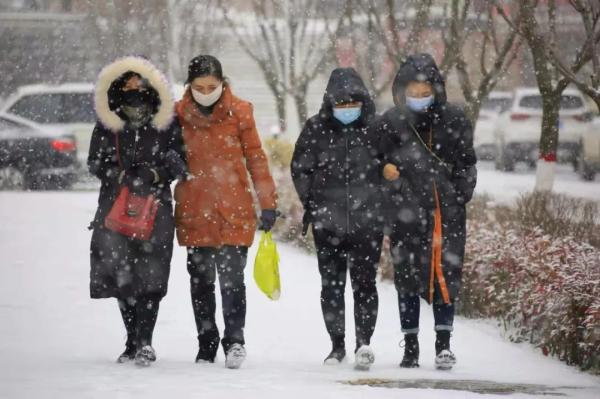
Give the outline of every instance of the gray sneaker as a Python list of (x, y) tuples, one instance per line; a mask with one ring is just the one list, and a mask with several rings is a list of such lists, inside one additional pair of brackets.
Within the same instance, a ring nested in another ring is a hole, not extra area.
[(375, 358), (373, 351), (368, 345), (363, 345), (355, 352), (355, 369), (364, 371), (368, 371), (374, 362)]
[(246, 351), (244, 347), (240, 344), (235, 343), (229, 349), (226, 354), (225, 364), (227, 368), (232, 369), (239, 369), (246, 357)]
[(436, 369), (443, 370), (451, 370), (456, 363), (456, 358), (454, 354), (449, 350), (444, 349), (438, 354), (435, 359), (435, 365)]
[(156, 354), (154, 350), (150, 345), (146, 345), (136, 353), (135, 358), (135, 365), (142, 367), (149, 367), (152, 362), (156, 361)]

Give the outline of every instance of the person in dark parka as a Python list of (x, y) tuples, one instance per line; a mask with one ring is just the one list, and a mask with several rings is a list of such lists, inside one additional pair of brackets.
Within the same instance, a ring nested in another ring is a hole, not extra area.
[(356, 328), (356, 368), (368, 369), (375, 359), (369, 346), (377, 318), (378, 300), (375, 280), (383, 236), (381, 208), (381, 164), (378, 155), (378, 139), (369, 128), (375, 114), (375, 106), (362, 80), (355, 70), (350, 68), (340, 68), (333, 71), (329, 80), (320, 112), (307, 121), (297, 141), (293, 156), (291, 172), (295, 187), (305, 210), (304, 225), (306, 230), (311, 223), (318, 254), (319, 269), (322, 279), (321, 304), (326, 327), (332, 341), (332, 350), (325, 360), (326, 364), (338, 364), (345, 356), (345, 307), (344, 298), (347, 270), (350, 274), (354, 296), (354, 313)]
[[(120, 363), (135, 359), (136, 364), (146, 366), (156, 359), (151, 343), (160, 300), (166, 295), (174, 237), (174, 223), (170, 183), (176, 178), (182, 178), (186, 172), (181, 131), (174, 117), (174, 104), (167, 81), (161, 73), (146, 59), (131, 56), (119, 59), (103, 69), (96, 84), (95, 104), (98, 121), (93, 132), (88, 159), (88, 170), (101, 181), (97, 210), (92, 224), (90, 290), (91, 298), (117, 298), (127, 333), (126, 349), (118, 359)], [(144, 196), (154, 194), (159, 204), (151, 239), (144, 241), (130, 238), (105, 228), (104, 222), (123, 184), (128, 186), (133, 193)]]
[(383, 115), (376, 129), (382, 137), (381, 148), (385, 158), (384, 175), (390, 182), (386, 189), (389, 207), (387, 217), (391, 225), (392, 260), (395, 268), (395, 283), (398, 293), (402, 329), (405, 334), (405, 352), (401, 367), (418, 367), (419, 348), (418, 343), (420, 296), (433, 306), (436, 335), (436, 366), (440, 369), (449, 369), (457, 361), (449, 346), (450, 334), (453, 329), (454, 303), (459, 293), (466, 235), (466, 216), (465, 205), (472, 197), (476, 182), (476, 158), (473, 146), (473, 133), (471, 124), (461, 109), (447, 102), (444, 80), (430, 54), (416, 54), (408, 57), (400, 68), (394, 81), (392, 91), (396, 106)]

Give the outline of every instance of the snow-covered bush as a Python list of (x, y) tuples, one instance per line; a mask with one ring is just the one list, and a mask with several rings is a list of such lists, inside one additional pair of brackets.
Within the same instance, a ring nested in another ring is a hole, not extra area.
[(459, 311), (466, 316), (498, 318), (514, 341), (528, 341), (542, 349), (545, 354), (554, 355), (568, 363), (587, 369), (600, 370), (600, 250), (587, 243), (581, 242), (568, 235), (548, 235), (539, 227), (528, 229), (519, 227), (520, 219), (513, 219), (513, 223), (501, 223), (488, 213), (487, 220), (471, 220), (468, 226), (467, 255), (463, 271), (463, 286)]
[(558, 235), (562, 236), (567, 235), (571, 236), (577, 240), (587, 242), (598, 248), (600, 247), (600, 229), (596, 227), (600, 224), (600, 203), (565, 195), (542, 192), (522, 196), (516, 201), (515, 214), (521, 228), (530, 229), (537, 227), (541, 228), (544, 232), (553, 236)]

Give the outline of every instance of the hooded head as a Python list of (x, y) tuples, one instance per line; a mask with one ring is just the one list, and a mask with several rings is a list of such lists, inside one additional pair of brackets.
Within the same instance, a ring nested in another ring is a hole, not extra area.
[(445, 105), (447, 99), (444, 79), (431, 55), (426, 53), (412, 55), (407, 57), (400, 67), (393, 82), (392, 91), (393, 99), (395, 104), (402, 108), (406, 107), (406, 90), (410, 82), (425, 82), (430, 84), (433, 90), (434, 99), (433, 106)]
[[(125, 111), (125, 107), (134, 107), (140, 104), (144, 104), (149, 108), (152, 125), (159, 130), (164, 130), (169, 126), (174, 116), (174, 101), (166, 78), (156, 67), (145, 58), (134, 56), (128, 56), (117, 60), (107, 66), (100, 72), (95, 89), (95, 107), (98, 119), (106, 127), (114, 132), (122, 130), (128, 118)], [(132, 77), (140, 78), (139, 90), (131, 91), (123, 90)]]
[(337, 68), (332, 71), (324, 96), (320, 112), (320, 116), (326, 119), (333, 119), (333, 109), (336, 104), (358, 102), (362, 103), (361, 112), (359, 120), (365, 124), (374, 117), (376, 111), (374, 103), (363, 81), (357, 72), (352, 68)]

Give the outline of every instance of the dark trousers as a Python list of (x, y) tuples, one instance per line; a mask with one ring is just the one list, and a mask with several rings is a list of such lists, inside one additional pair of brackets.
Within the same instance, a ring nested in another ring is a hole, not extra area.
[(160, 301), (162, 297), (160, 294), (148, 294), (138, 297), (118, 300), (119, 307), (128, 336), (126, 344), (128, 348), (133, 348), (140, 349), (147, 345), (152, 345), (152, 337), (158, 314)]
[(378, 309), (378, 296), (376, 286), (377, 265), (381, 254), (382, 232), (369, 231), (353, 234), (337, 235), (333, 232), (320, 229), (313, 229), (322, 283), (321, 298), (321, 306), (326, 327), (334, 346), (343, 346), (345, 338), (345, 302), (344, 295), (347, 276), (347, 271), (349, 271), (354, 297), (354, 314), (356, 334), (356, 349), (363, 345), (369, 345), (376, 324)]
[(200, 348), (212, 358), (216, 355), (220, 339), (219, 332), (215, 319), (216, 306), (215, 291), (215, 283), (218, 272), (222, 301), (222, 305), (225, 328), (222, 343), (224, 350), (227, 351), (231, 345), (237, 343), (244, 345), (244, 333), (246, 310), (246, 288), (244, 282), (244, 269), (246, 264), (248, 247), (224, 246), (219, 248), (207, 247), (188, 247), (188, 258), (187, 265), (190, 276), (192, 302), (197, 329)]
[[(420, 302), (420, 296), (416, 295), (412, 296), (398, 296), (402, 333), (419, 333)], [(436, 331), (452, 331), (455, 310), (453, 302), (449, 304), (439, 303), (434, 300), (433, 309), (435, 328)]]

